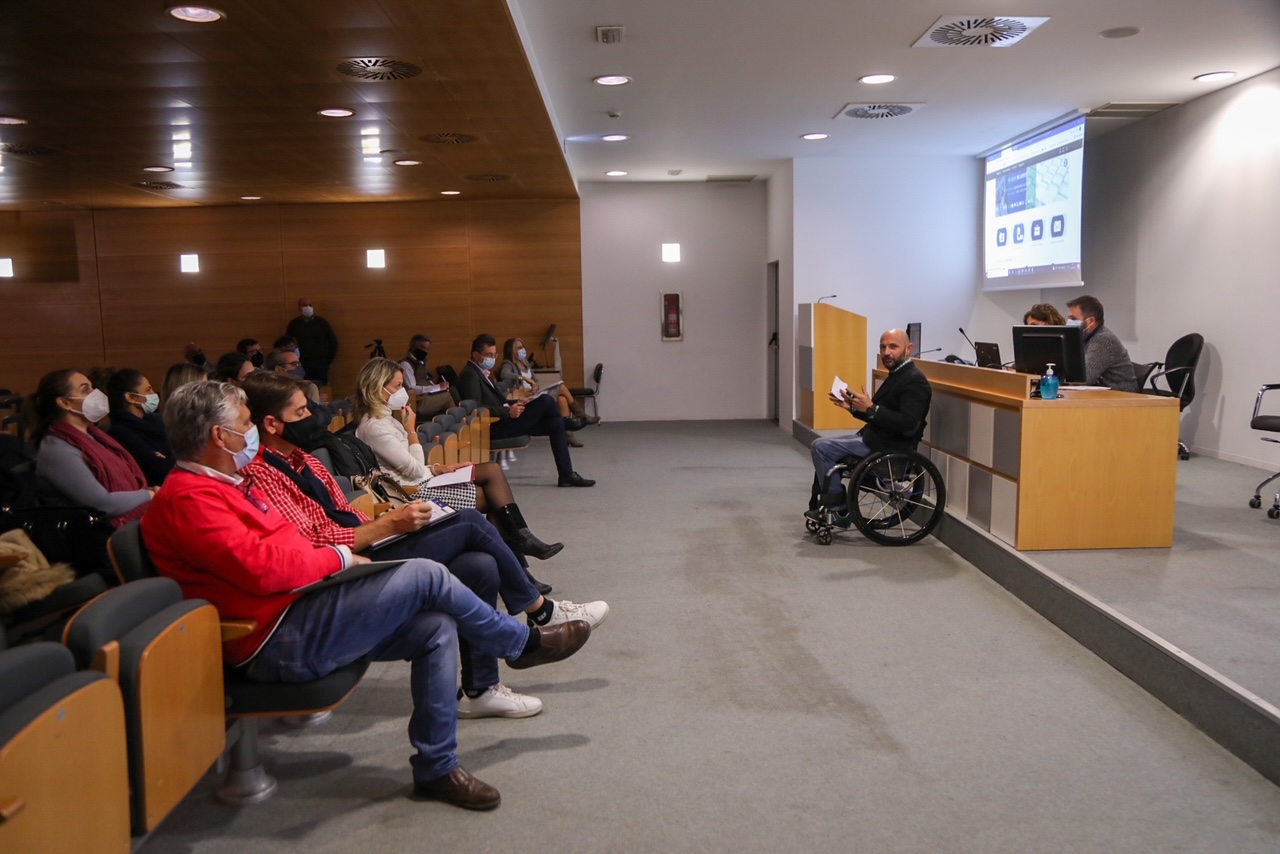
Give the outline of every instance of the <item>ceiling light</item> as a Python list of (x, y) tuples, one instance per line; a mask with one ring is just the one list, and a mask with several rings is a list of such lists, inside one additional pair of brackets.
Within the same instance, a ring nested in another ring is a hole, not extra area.
[(1108, 29), (1100, 32), (1099, 37), (1106, 39), (1119, 39), (1131, 37), (1138, 34), (1140, 32), (1139, 28), (1131, 26), (1124, 26)]
[(610, 170), (605, 173), (606, 176), (611, 177), (620, 177), (628, 175), (628, 172), (620, 170)]
[(167, 9), (168, 14), (177, 19), (184, 21), (198, 23), (210, 23), (222, 20), (226, 14), (212, 7), (196, 6), (175, 6)]
[(1236, 72), (1230, 71), (1218, 71), (1195, 76), (1193, 80), (1199, 82), (1213, 82), (1223, 80), (1230, 79), (1236, 76)]
[(609, 134), (601, 137), (602, 141), (612, 142), (627, 141), (630, 137), (624, 134)]
[(3, 115), (4, 116), (0, 116), (0, 125), (24, 125), (28, 123), (28, 120), (19, 117)]
[(632, 78), (622, 75), (603, 75), (593, 79), (593, 83), (606, 86), (615, 86), (624, 85), (632, 82)]
[(349, 117), (355, 114), (354, 110), (343, 108), (327, 108), (316, 111), (321, 115), (328, 117)]
[(170, 172), (174, 171), (174, 168), (169, 166), (161, 166), (158, 165), (152, 166), (143, 167), (142, 171), (153, 172)]
[(828, 134), (824, 133), (809, 133), (802, 135), (801, 139), (812, 141), (828, 139)]
[(263, 197), (254, 195), (247, 195), (239, 197), (243, 200), (259, 200)]
[(447, 190), (445, 191), (441, 191), (440, 195), (446, 195), (450, 196), (455, 195), (459, 195), (461, 191), (451, 190)]
[(683, 173), (683, 169), (671, 169), (667, 171), (667, 175), (673, 176), (677, 176)]
[(395, 165), (402, 166), (413, 166), (420, 165), (421, 161), (409, 159), (402, 159), (393, 161)]
[(192, 167), (193, 163), (189, 161), (184, 161), (182, 162), (177, 162), (174, 164), (176, 168), (184, 169), (188, 169)]
[(859, 78), (859, 82), (872, 85), (888, 83), (895, 80), (897, 76), (890, 74), (872, 74)]

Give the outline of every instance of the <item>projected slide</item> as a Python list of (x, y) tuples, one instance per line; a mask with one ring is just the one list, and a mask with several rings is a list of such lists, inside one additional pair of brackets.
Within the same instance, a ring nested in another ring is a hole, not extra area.
[(1084, 117), (1079, 117), (989, 155), (986, 159), (984, 197), (984, 260), (986, 289), (1036, 288), (1080, 283), (1080, 232), (1083, 161)]

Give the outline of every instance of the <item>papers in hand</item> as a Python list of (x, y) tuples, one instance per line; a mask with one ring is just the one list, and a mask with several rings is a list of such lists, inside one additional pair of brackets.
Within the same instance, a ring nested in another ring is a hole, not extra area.
[(553, 393), (559, 393), (554, 391), (564, 384), (563, 381), (557, 381), (547, 386), (543, 387), (536, 393), (518, 402), (526, 403), (539, 397)]
[(430, 487), (440, 487), (473, 482), (475, 469), (475, 465), (466, 465), (454, 471), (434, 476), (425, 481), (420, 485)]
[[(429, 527), (450, 518), (458, 513), (457, 509), (432, 499), (418, 499), (431, 507), (432, 511), (429, 520), (423, 527)], [(367, 550), (374, 550), (404, 538), (408, 534), (398, 533), (385, 537), (370, 544)]]
[(837, 374), (832, 383), (831, 394), (837, 398), (842, 399), (844, 398), (843, 392), (847, 391), (849, 387)]

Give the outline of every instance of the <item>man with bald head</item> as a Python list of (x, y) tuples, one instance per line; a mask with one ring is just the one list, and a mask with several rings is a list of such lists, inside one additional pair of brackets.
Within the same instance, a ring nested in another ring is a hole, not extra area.
[(845, 496), (838, 476), (827, 481), (826, 472), (847, 456), (865, 457), (876, 451), (913, 451), (922, 437), (933, 392), (927, 379), (911, 360), (913, 347), (905, 331), (891, 328), (880, 337), (879, 357), (882, 365), (889, 375), (871, 397), (867, 395), (865, 386), (857, 393), (846, 389), (840, 397), (830, 393), (832, 403), (849, 411), (854, 418), (866, 423), (858, 433), (844, 436), (818, 438), (812, 443), (811, 452), (815, 468), (814, 496), (807, 517), (818, 519), (817, 505), (838, 506), (845, 503)]

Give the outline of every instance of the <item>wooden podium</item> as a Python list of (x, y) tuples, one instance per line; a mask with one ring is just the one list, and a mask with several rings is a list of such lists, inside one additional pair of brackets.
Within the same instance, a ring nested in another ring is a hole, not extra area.
[[(932, 383), (933, 400), (921, 452), (929, 454), (943, 475), (948, 494), (947, 509), (1020, 550), (1142, 548), (1172, 546), (1174, 525), (1179, 411), (1177, 399), (1109, 391), (1074, 391), (1064, 386), (1058, 400), (1030, 400), (1032, 375), (948, 363), (916, 360), (916, 364)], [(883, 381), (886, 372), (875, 370), (875, 382)]]
[(828, 397), (834, 378), (838, 375), (853, 389), (858, 389), (867, 381), (867, 318), (831, 305), (806, 303), (798, 305), (799, 317), (797, 335), (797, 380), (799, 411), (798, 421), (814, 430), (855, 428), (848, 414), (829, 402)]

